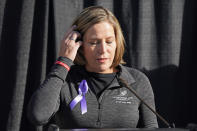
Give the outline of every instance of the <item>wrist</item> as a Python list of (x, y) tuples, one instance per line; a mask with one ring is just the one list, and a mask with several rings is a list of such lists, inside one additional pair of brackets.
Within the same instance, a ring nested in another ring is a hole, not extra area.
[(69, 58), (60, 56), (55, 63), (55, 64), (59, 65), (63, 67), (68, 71), (69, 71), (71, 66), (73, 65), (73, 61), (70, 59)]
[(57, 60), (55, 63), (56, 64), (60, 65), (64, 67), (69, 71), (70, 69), (70, 67), (66, 64), (62, 62)]

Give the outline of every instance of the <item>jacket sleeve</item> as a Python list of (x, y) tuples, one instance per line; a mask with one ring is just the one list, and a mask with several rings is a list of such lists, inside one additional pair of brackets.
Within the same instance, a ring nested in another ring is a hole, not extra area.
[[(50, 119), (57, 111), (59, 109), (60, 97), (60, 93), (62, 86), (64, 83), (68, 73), (68, 70), (64, 67), (58, 64), (54, 64), (50, 72), (47, 76), (43, 83), (40, 86), (33, 94), (28, 104), (27, 115), (28, 119), (35, 125), (42, 125), (47, 123)], [(73, 63), (70, 59), (63, 57), (59, 57), (58, 60), (64, 63), (70, 67)]]

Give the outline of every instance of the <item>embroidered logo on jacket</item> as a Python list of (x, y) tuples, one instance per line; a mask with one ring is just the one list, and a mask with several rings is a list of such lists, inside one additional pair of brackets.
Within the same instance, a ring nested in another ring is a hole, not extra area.
[(123, 92), (122, 90), (118, 96), (123, 96), (127, 95), (127, 91), (125, 89)]
[(119, 95), (113, 97), (114, 100), (115, 98), (115, 102), (118, 103), (127, 104), (131, 104), (131, 103), (133, 99), (133, 97), (127, 97), (127, 90), (122, 90), (124, 91), (121, 91)]

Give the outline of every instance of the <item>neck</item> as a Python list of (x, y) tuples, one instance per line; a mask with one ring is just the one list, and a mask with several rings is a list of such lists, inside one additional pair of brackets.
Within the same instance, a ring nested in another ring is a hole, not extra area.
[(92, 70), (88, 68), (85, 66), (86, 70), (89, 72), (99, 73), (102, 74), (106, 74), (118, 72), (118, 69), (116, 68), (109, 68), (111, 69), (97, 71), (92, 69)]

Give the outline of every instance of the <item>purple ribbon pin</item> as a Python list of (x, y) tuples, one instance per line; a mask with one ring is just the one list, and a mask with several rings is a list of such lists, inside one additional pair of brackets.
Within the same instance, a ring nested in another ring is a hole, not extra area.
[(79, 94), (74, 98), (70, 104), (71, 111), (76, 105), (76, 104), (80, 102), (81, 104), (81, 108), (82, 114), (86, 113), (87, 111), (87, 106), (85, 96), (86, 92), (87, 94), (88, 88), (87, 81), (86, 80), (82, 80), (78, 88), (78, 90)]

